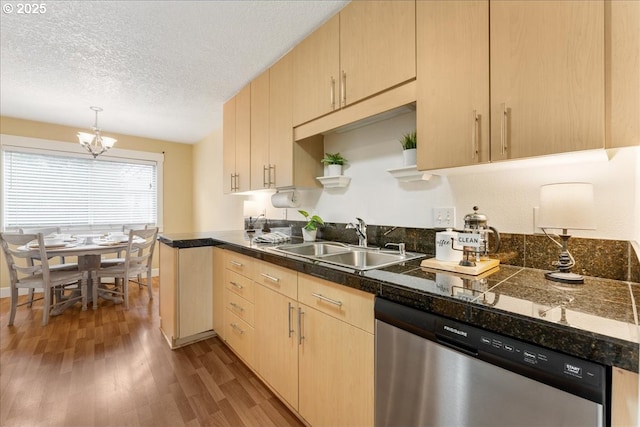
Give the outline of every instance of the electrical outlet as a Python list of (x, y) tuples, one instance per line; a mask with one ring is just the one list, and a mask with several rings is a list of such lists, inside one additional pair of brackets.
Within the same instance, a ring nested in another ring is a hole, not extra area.
[(455, 207), (445, 207), (443, 208), (434, 208), (434, 227), (439, 228), (455, 228)]

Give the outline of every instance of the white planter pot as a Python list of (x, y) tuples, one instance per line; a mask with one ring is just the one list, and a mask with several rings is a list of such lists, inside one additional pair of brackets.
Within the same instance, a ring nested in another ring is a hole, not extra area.
[(403, 162), (404, 166), (412, 166), (417, 164), (417, 149), (406, 149), (408, 150), (403, 150)]
[(316, 239), (317, 230), (307, 230), (304, 228), (302, 228), (302, 233), (304, 242), (305, 241), (315, 241)]
[(338, 176), (342, 175), (342, 165), (331, 164), (327, 166), (326, 171), (326, 175), (324, 176)]

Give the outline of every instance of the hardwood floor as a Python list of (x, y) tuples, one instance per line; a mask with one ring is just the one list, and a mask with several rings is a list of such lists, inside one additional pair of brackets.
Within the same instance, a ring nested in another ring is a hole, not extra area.
[(154, 300), (149, 302), (146, 289), (139, 290), (133, 283), (130, 287), (130, 309), (126, 312), (122, 306), (106, 301), (96, 310), (81, 311), (79, 304), (52, 318), (46, 327), (41, 326), (42, 304), (38, 301), (31, 310), (27, 306), (18, 307), (14, 326), (8, 327), (9, 298), (0, 299), (0, 426), (206, 426), (299, 426), (303, 425), (217, 337), (171, 351), (159, 330), (158, 301), (158, 281), (154, 278)]

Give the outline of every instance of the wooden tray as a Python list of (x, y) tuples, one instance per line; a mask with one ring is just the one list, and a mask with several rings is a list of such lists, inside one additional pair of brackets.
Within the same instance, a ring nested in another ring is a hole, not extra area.
[(434, 258), (426, 259), (421, 262), (421, 266), (438, 270), (441, 270), (459, 273), (467, 275), (476, 276), (481, 274), (498, 266), (500, 261), (496, 259), (486, 259), (476, 262), (476, 266), (468, 267), (459, 265), (458, 261), (439, 261)]

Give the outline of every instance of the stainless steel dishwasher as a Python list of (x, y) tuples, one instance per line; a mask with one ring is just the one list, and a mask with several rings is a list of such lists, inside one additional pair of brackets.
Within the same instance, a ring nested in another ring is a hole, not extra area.
[(378, 297), (375, 304), (376, 327), (375, 380), (375, 426), (440, 426), (444, 427), (519, 426), (553, 427), (562, 426), (608, 426), (610, 422), (609, 406), (611, 370), (604, 366), (536, 346), (407, 307)]

